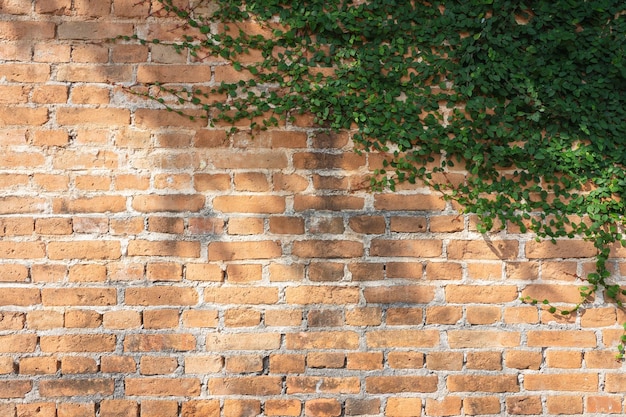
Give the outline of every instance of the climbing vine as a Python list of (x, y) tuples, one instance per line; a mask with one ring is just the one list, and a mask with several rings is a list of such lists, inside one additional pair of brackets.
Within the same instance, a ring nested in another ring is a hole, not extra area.
[[(497, 225), (513, 224), (544, 239), (581, 237), (593, 241), (597, 250), (597, 270), (587, 276), (588, 285), (581, 288), (581, 303), (562, 311), (543, 300), (526, 299), (529, 303), (546, 303), (551, 312), (567, 314), (577, 311), (588, 296), (601, 289), (621, 306), (618, 297), (626, 292), (611, 282), (607, 262), (612, 246), (626, 243), (623, 236), (626, 183), (626, 19), (623, 0), (561, 0), (539, 1), (471, 0), (444, 1), (352, 0), (215, 0), (202, 16), (198, 9), (179, 7), (174, 0), (158, 0), (167, 12), (179, 18), (186, 28), (184, 37), (171, 46), (199, 61), (222, 58), (243, 75), (239, 81), (200, 88), (152, 84), (146, 95), (176, 112), (195, 105), (211, 123), (249, 121), (250, 129), (264, 129), (303, 112), (314, 114), (316, 123), (330, 130), (353, 129), (358, 152), (385, 152), (388, 156), (383, 168), (373, 173), (371, 183), (374, 190), (393, 189), (401, 182), (424, 182), (481, 218), (480, 231), (485, 232)], [(159, 43), (158, 39), (136, 39), (144, 43)], [(247, 31), (251, 23), (260, 30)]]

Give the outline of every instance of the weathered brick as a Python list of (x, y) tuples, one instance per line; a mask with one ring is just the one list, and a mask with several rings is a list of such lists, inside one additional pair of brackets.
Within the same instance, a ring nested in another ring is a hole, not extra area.
[[(524, 380), (524, 389), (531, 391), (544, 391), (548, 390), (555, 391), (566, 391), (595, 392), (598, 388), (598, 373), (577, 373), (565, 374), (561, 373), (558, 377), (545, 373), (547, 374), (526, 374)], [(612, 385), (610, 382), (611, 376), (607, 374), (606, 387), (606, 391), (611, 392)]]
[(427, 376), (374, 376), (366, 377), (366, 392), (373, 394), (395, 393), (414, 392), (421, 392), (425, 393), (430, 392), (436, 392), (437, 390), (438, 377), (434, 375)]
[(84, 396), (113, 395), (114, 383), (113, 379), (95, 378), (82, 378), (80, 379), (66, 379), (44, 380), (40, 382), (39, 387), (40, 394), (45, 397), (61, 397)]
[(447, 388), (452, 392), (492, 392), (496, 393), (511, 392), (518, 392), (520, 389), (516, 375), (449, 375), (447, 379)]
[(190, 334), (175, 333), (177, 334), (156, 334), (152, 335), (142, 334), (131, 334), (126, 336), (124, 342), (124, 350), (132, 352), (146, 352), (169, 351), (175, 352), (178, 351), (187, 351), (194, 350), (196, 346), (196, 340), (194, 336)]
[(60, 336), (43, 336), (39, 339), (42, 352), (111, 352), (115, 350), (116, 339), (116, 335), (101, 334), (68, 334)]
[(181, 396), (194, 397), (200, 395), (200, 380), (195, 378), (139, 378), (127, 377), (125, 380), (125, 395), (132, 396), (136, 395), (141, 396)]

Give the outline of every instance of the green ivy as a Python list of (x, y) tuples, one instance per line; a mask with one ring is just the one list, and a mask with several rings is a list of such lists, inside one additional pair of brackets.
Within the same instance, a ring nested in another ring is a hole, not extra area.
[[(594, 242), (598, 252), (596, 272), (588, 274), (588, 286), (581, 288), (581, 303), (566, 311), (550, 306), (551, 311), (567, 314), (577, 311), (588, 296), (601, 288), (621, 306), (618, 296), (626, 292), (608, 281), (611, 275), (606, 265), (612, 245), (623, 243), (626, 178), (626, 9), (622, 0), (561, 0), (537, 1), (473, 0), (444, 1), (346, 0), (216, 0), (217, 8), (211, 16), (200, 16), (192, 10), (177, 8), (172, 0), (159, 0), (166, 10), (187, 22), (187, 36), (171, 46), (194, 57), (221, 57), (230, 61), (236, 70), (249, 73), (251, 80), (220, 84), (208, 90), (157, 85), (161, 92), (148, 96), (165, 104), (169, 110), (184, 112), (176, 105), (193, 105), (203, 109), (210, 123), (249, 120), (251, 129), (264, 129), (301, 112), (313, 113), (318, 124), (331, 130), (357, 129), (354, 138), (360, 152), (383, 151), (389, 155), (384, 168), (375, 172), (371, 181), (373, 190), (394, 189), (398, 183), (422, 181), (461, 204), (465, 211), (479, 214), (481, 233), (497, 225), (515, 224), (524, 232), (551, 239), (580, 236)], [(258, 22), (268, 35), (251, 35), (238, 28), (241, 22)], [(452, 172), (466, 175), (461, 183), (447, 180)], [(224, 23), (229, 30), (215, 32), (216, 22)], [(259, 62), (248, 62), (252, 52), (262, 57)], [(215, 103), (211, 96), (217, 94), (228, 98)]]

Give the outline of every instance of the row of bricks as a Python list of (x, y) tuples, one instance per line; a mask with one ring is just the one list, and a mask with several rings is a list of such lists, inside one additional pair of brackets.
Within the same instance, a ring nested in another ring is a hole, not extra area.
[(382, 401), (378, 398), (348, 398), (343, 401), (328, 398), (312, 399), (304, 401), (297, 399), (268, 399), (262, 402), (256, 399), (232, 399), (190, 400), (180, 404), (175, 400), (141, 400), (140, 404), (134, 400), (103, 400), (98, 403), (55, 402), (42, 402), (26, 404), (0, 404), (0, 414), (9, 417), (19, 417), (35, 415), (39, 417), (95, 417), (97, 408), (101, 417), (247, 417), (259, 415), (270, 416), (297, 417), (303, 413), (307, 417), (327, 417), (375, 415), (383, 415), (387, 417), (418, 417), (422, 416), (445, 417), (465, 415), (501, 415), (505, 412), (509, 415), (541, 414), (543, 410), (552, 415), (568, 414), (573, 415), (587, 413), (618, 414), (623, 411), (622, 397), (615, 395), (591, 395), (584, 397), (573, 395), (537, 396), (520, 395), (508, 396), (503, 400), (495, 396), (480, 396), (462, 397), (450, 395), (442, 399), (411, 397), (392, 397)]
[[(125, 256), (144, 256), (200, 258), (204, 247), (208, 247), (208, 261), (217, 261), (278, 259), (286, 255), (310, 259), (360, 259), (364, 257), (403, 258), (439, 258), (444, 257), (448, 260), (522, 260), (526, 258), (530, 260), (561, 258), (590, 258), (597, 254), (592, 242), (569, 240), (558, 241), (555, 245), (549, 241), (534, 241), (522, 242), (512, 239), (487, 241), (477, 240), (446, 240), (428, 237), (421, 239), (409, 239), (375, 238), (370, 241), (342, 239), (313, 239), (288, 241), (270, 240), (223, 241), (204, 242), (197, 240), (151, 240), (139, 238), (129, 239), (123, 251), (121, 240), (61, 240), (41, 241), (5, 240), (0, 243), (0, 259), (34, 259), (47, 258), (51, 260), (74, 259), (115, 260)], [(619, 256), (625, 249), (615, 249), (613, 256)], [(520, 257), (520, 246), (525, 249)]]
[[(468, 374), (451, 374), (444, 378), (434, 375), (421, 376), (405, 375), (383, 376), (365, 376), (363, 385), (358, 377), (330, 378), (324, 379), (316, 378), (286, 377), (269, 375), (218, 377), (211, 377), (206, 384), (199, 378), (188, 377), (180, 378), (158, 377), (124, 377), (125, 396), (149, 396), (198, 397), (204, 392), (217, 396), (239, 395), (262, 396), (277, 396), (285, 394), (358, 394), (363, 390), (367, 394), (422, 393), (435, 393), (439, 383), (444, 382), (448, 392), (510, 393), (534, 391), (567, 391), (617, 393), (623, 392), (626, 385), (626, 377), (618, 373), (607, 373), (601, 387), (598, 373), (525, 374), (522, 382), (518, 382), (518, 374), (492, 375)], [(22, 379), (0, 380), (0, 397), (5, 398), (24, 398), (36, 384), (42, 398), (58, 397), (89, 396), (100, 397), (113, 395), (115, 379), (110, 377), (92, 378), (41, 378), (36, 381)], [(314, 383), (327, 384), (315, 387)]]
[[(388, 262), (384, 263), (349, 261), (345, 262), (323, 261), (283, 264), (264, 261), (260, 263), (228, 263), (224, 266), (217, 262), (205, 264), (170, 261), (130, 262), (82, 263), (69, 266), (59, 262), (35, 263), (28, 261), (21, 263), (3, 262), (0, 266), (0, 282), (40, 283), (47, 282), (79, 282), (160, 281), (202, 281), (238, 283), (289, 282), (355, 282), (378, 281), (388, 279), (426, 279), (430, 281), (446, 281), (450, 283), (463, 280), (478, 281), (501, 281), (505, 276), (508, 281), (536, 281), (540, 276), (545, 286), (535, 288), (547, 290), (551, 293), (560, 290), (566, 291), (558, 297), (558, 302), (575, 302), (579, 295), (576, 288), (568, 285), (558, 286), (550, 281), (572, 282), (577, 280), (577, 262), (572, 261), (561, 264), (557, 261), (513, 261), (505, 263), (499, 262), (484, 263), (476, 262), (438, 262)], [(616, 276), (623, 276), (625, 264), (619, 262)], [(583, 262), (584, 272), (592, 272), (593, 263)], [(539, 298), (533, 287), (526, 287), (527, 295)]]
[[(484, 306), (517, 302), (520, 296), (529, 296), (570, 291), (579, 296), (563, 302), (574, 302), (580, 299), (578, 287), (542, 284), (524, 286), (521, 290), (515, 285), (469, 285), (447, 284), (436, 299), (438, 286), (399, 284), (391, 286), (349, 284), (345, 285), (260, 285), (250, 286), (244, 281), (241, 285), (195, 285), (156, 285), (124, 288), (124, 303), (129, 306), (195, 306), (200, 302), (216, 304), (272, 305), (276, 304), (317, 305), (358, 305), (363, 299), (370, 307), (374, 304), (427, 304), (440, 301), (450, 304), (483, 304), (482, 316), (493, 316), (495, 310)], [(33, 306), (41, 304), (45, 306), (115, 306), (118, 302), (118, 289), (113, 287), (76, 286), (72, 288), (31, 287), (3, 285), (3, 291), (12, 293), (0, 296), (0, 305), (21, 306)], [(583, 314), (583, 319), (595, 325), (611, 325), (616, 316), (614, 308), (589, 310)], [(454, 317), (454, 308), (446, 312), (446, 318)], [(418, 307), (413, 315), (422, 317)], [(526, 320), (537, 319), (531, 314)], [(199, 267), (216, 266), (199, 264)], [(623, 317), (621, 310), (619, 316)]]
[[(260, 332), (236, 332), (232, 333), (212, 332), (196, 336), (191, 333), (182, 333), (128, 334), (123, 339), (123, 350), (133, 352), (171, 351), (193, 351), (203, 346), (210, 351), (239, 350), (276, 350), (284, 346), (287, 350), (320, 349), (333, 349), (356, 350), (363, 344), (369, 349), (410, 348), (448, 349), (520, 347), (555, 347), (594, 348), (598, 346), (596, 332), (587, 330), (529, 330), (525, 331), (465, 330), (444, 330), (426, 327), (419, 330), (397, 329), (374, 329), (362, 332), (350, 330), (310, 330), (284, 333), (277, 332), (271, 333), (264, 329)], [(117, 348), (118, 337), (115, 333), (67, 334), (59, 336), (51, 335), (38, 336), (35, 332), (0, 335), (3, 344), (0, 349), (4, 353), (34, 352), (39, 348), (43, 352), (51, 353), (62, 352), (114, 352)], [(604, 342), (610, 342), (621, 337), (623, 329), (609, 329), (602, 331)], [(202, 314), (197, 314), (190, 319), (198, 319)]]
[(439, 352), (391, 351), (385, 354), (379, 351), (365, 352), (310, 352), (305, 354), (295, 353), (291, 354), (275, 353), (265, 356), (261, 354), (232, 354), (228, 356), (195, 354), (188, 353), (180, 358), (170, 354), (164, 356), (159, 353), (137, 357), (112, 355), (99, 357), (85, 356), (30, 356), (20, 358), (18, 362), (8, 356), (0, 356), (0, 374), (56, 375), (60, 371), (60, 375), (110, 373), (123, 373), (129, 375), (149, 375), (208, 374), (303, 374), (324, 369), (341, 369), (346, 371), (342, 377), (332, 377), (316, 375), (287, 377), (288, 385), (308, 387), (307, 392), (311, 393), (311, 387), (321, 386), (323, 391), (337, 384), (339, 379), (349, 377), (352, 381), (364, 371), (403, 370), (414, 370), (426, 368), (430, 371), (485, 371), (540, 370), (544, 372), (568, 369), (620, 369), (620, 362), (613, 360), (616, 352), (608, 350), (590, 350), (583, 353), (578, 350), (563, 350), (549, 349), (542, 352), (537, 350), (477, 351), (461, 352), (457, 351)]
[[(563, 316), (543, 310), (540, 317), (535, 307), (502, 307), (479, 305), (470, 305), (463, 307), (455, 305), (425, 307), (361, 307), (338, 309), (313, 307), (304, 309), (284, 308), (263, 310), (245, 307), (216, 310), (209, 309), (195, 310), (186, 310), (163, 308), (143, 310), (127, 309), (108, 311), (104, 313), (90, 310), (71, 310), (64, 313), (54, 310), (2, 311), (0, 330), (46, 330), (65, 327), (70, 328), (78, 327), (95, 328), (102, 326), (108, 329), (136, 329), (142, 327), (146, 329), (176, 329), (180, 326), (190, 328), (244, 327), (271, 326), (308, 327), (381, 326), (384, 322), (387, 326), (452, 325), (525, 324), (550, 324), (575, 325), (585, 328), (611, 327), (626, 321), (623, 312), (612, 307), (586, 309), (581, 315), (579, 324), (575, 315)], [(72, 300), (63, 302), (69, 304)]]

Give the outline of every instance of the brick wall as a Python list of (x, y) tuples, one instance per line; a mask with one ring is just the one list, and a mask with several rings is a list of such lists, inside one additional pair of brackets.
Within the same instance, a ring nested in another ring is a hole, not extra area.
[[(369, 171), (381, 165), (380, 155), (355, 155), (349, 133), (330, 135), (312, 127), (307, 117), (252, 138), (244, 132), (228, 137), (224, 127), (213, 128), (178, 117), (125, 92), (122, 87), (138, 81), (203, 82), (214, 83), (240, 76), (221, 60), (192, 63), (161, 46), (103, 42), (115, 35), (176, 37), (176, 22), (149, 15), (151, 4), (129, 0), (0, 0), (0, 417), (154, 417), (343, 416), (598, 415), (622, 413), (626, 377), (614, 356), (625, 314), (598, 296), (595, 304), (575, 317), (560, 317), (517, 301), (527, 294), (564, 303), (578, 301), (579, 276), (593, 269), (593, 245), (582, 241), (538, 242), (514, 230), (482, 236), (476, 232), (474, 217), (459, 215), (453, 206), (418, 185), (392, 194), (372, 194), (363, 187)], [(616, 278), (626, 273), (619, 250), (613, 260)]]

